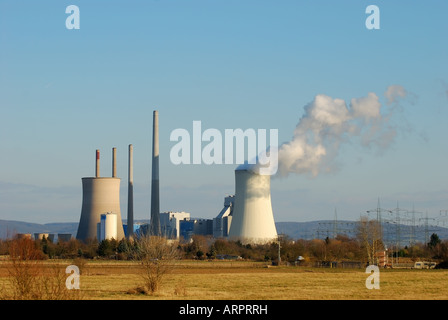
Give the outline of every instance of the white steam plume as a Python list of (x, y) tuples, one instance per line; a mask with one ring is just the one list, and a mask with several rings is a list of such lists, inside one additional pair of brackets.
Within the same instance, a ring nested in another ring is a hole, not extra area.
[[(279, 146), (278, 153), (278, 170), (277, 175), (284, 177), (291, 173), (317, 175), (322, 172), (328, 172), (334, 170), (334, 160), (337, 156), (341, 144), (345, 142), (353, 143), (358, 138), (361, 146), (369, 148), (376, 147), (381, 150), (389, 146), (397, 135), (396, 129), (389, 122), (390, 114), (382, 114), (382, 106), (377, 95), (370, 92), (366, 97), (353, 98), (348, 107), (344, 100), (332, 98), (322, 94), (316, 96), (312, 102), (305, 106), (305, 113), (296, 126), (292, 140)], [(403, 87), (395, 85), (389, 87), (385, 93), (388, 104), (395, 102), (400, 98), (404, 98), (407, 94)]]
[(398, 101), (398, 97), (403, 98), (407, 95), (405, 88), (400, 85), (393, 85), (389, 86), (384, 94), (387, 99), (388, 104), (390, 104)]

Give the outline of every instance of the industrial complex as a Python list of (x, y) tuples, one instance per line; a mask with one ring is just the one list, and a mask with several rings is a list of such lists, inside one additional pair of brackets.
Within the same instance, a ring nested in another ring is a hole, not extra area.
[[(113, 239), (120, 240), (125, 238), (132, 239), (144, 234), (160, 236), (170, 239), (190, 240), (194, 234), (240, 241), (244, 244), (263, 244), (279, 240), (271, 204), (270, 175), (260, 175), (248, 165), (238, 166), (234, 171), (235, 181), (235, 193), (231, 195), (223, 195), (224, 199), (220, 212), (218, 203), (216, 215), (213, 219), (193, 218), (189, 212), (177, 211), (160, 212), (159, 169), (159, 114), (156, 109), (153, 113), (151, 200), (149, 212), (149, 222), (134, 221), (133, 176), (133, 144), (128, 145), (128, 192), (126, 217), (122, 216), (119, 193), (121, 180), (117, 175), (117, 148), (112, 148), (112, 171), (110, 177), (100, 176), (100, 150), (95, 150), (95, 177), (82, 177), (82, 204), (76, 239), (83, 241)], [(417, 238), (417, 232), (421, 229), (427, 243), (431, 229), (428, 217), (418, 219), (415, 211), (401, 213), (401, 209), (389, 210), (381, 209), (378, 201), (378, 209), (366, 211), (379, 221), (385, 223), (384, 232), (384, 242), (390, 246), (413, 244)], [(320, 221), (316, 230), (311, 230), (316, 238), (334, 237), (338, 234), (352, 235), (357, 229), (354, 222), (337, 221), (336, 212), (334, 221)], [(34, 239), (45, 238), (50, 241), (68, 241), (74, 237), (69, 233), (34, 233)], [(448, 219), (448, 213), (438, 219), (445, 224)], [(19, 234), (18, 236), (31, 238), (31, 234)], [(425, 226), (417, 225), (424, 220)]]
[(127, 223), (123, 224), (119, 198), (120, 178), (117, 177), (116, 148), (112, 148), (112, 177), (100, 177), (100, 151), (96, 149), (95, 158), (95, 177), (82, 177), (82, 209), (76, 239), (86, 241), (94, 239), (98, 240), (132, 238), (143, 234), (147, 234), (165, 237), (169, 239), (190, 239), (192, 235), (208, 235), (218, 238), (228, 238), (234, 240), (239, 240), (243, 243), (265, 243), (278, 240), (272, 209), (270, 190), (270, 176), (256, 173), (247, 168), (235, 170), (235, 195), (225, 196), (223, 209), (212, 219), (202, 219), (192, 218), (188, 212), (160, 212), (159, 175), (159, 135), (158, 110), (153, 115), (152, 166), (151, 195), (150, 223), (134, 223), (133, 200), (133, 146), (129, 144), (128, 186)]

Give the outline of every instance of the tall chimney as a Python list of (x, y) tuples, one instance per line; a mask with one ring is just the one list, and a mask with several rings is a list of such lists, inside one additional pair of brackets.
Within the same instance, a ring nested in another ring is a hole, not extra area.
[(96, 153), (96, 162), (95, 177), (97, 177), (97, 179), (100, 175), (100, 152), (97, 148)]
[(112, 156), (113, 160), (112, 158), (112, 177), (114, 177), (114, 179), (117, 175), (117, 171), (116, 158), (116, 153), (117, 149), (114, 147), (112, 150), (113, 155)]
[(161, 232), (160, 227), (160, 213), (159, 180), (159, 144), (158, 121), (158, 112), (156, 109), (153, 113), (153, 137), (152, 160), (152, 173), (151, 196), (151, 210), (150, 231), (150, 235), (160, 236)]
[(129, 155), (128, 176), (128, 206), (127, 227), (127, 234), (128, 238), (132, 238), (133, 236), (133, 226), (134, 222), (133, 217), (133, 146), (131, 143), (129, 146)]

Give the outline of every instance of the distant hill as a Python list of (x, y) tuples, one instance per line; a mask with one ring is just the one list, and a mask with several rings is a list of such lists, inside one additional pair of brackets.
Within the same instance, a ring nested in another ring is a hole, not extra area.
[(320, 221), (312, 221), (310, 222), (276, 222), (277, 233), (286, 235), (292, 239), (306, 239), (304, 240), (312, 239), (318, 237), (319, 225)]
[(70, 233), (74, 236), (76, 236), (78, 225), (78, 223), (51, 223), (43, 224), (31, 223), (20, 221), (0, 220), (0, 239), (10, 238), (16, 234), (21, 233), (29, 233), (33, 235), (36, 233)]
[[(338, 220), (335, 228), (334, 220), (320, 220), (319, 221), (299, 222), (276, 222), (277, 233), (285, 235), (292, 239), (303, 239), (308, 240), (318, 238), (323, 239), (327, 237), (333, 237), (334, 233), (339, 234), (344, 234), (350, 237), (356, 237), (356, 221), (348, 221)], [(56, 223), (39, 224), (20, 221), (0, 220), (0, 239), (10, 238), (18, 233), (29, 233), (33, 235), (36, 233), (51, 233), (55, 234), (62, 233), (71, 233), (75, 238), (78, 227), (78, 222)], [(440, 239), (448, 239), (448, 228), (438, 227), (433, 226), (426, 228), (417, 225), (412, 232), (411, 226), (400, 225), (397, 230), (397, 225), (385, 225), (384, 227), (384, 234), (385, 238), (392, 242), (396, 239), (398, 229), (402, 242), (401, 245), (407, 245), (406, 241), (412, 238), (416, 241), (422, 242), (433, 233), (437, 233)], [(147, 220), (135, 222), (149, 222)]]
[[(336, 234), (346, 235), (353, 238), (357, 236), (357, 221), (352, 221), (338, 220), (336, 223), (332, 220), (319, 220), (321, 221), (301, 222), (276, 222), (277, 233), (286, 235), (292, 239), (303, 239), (308, 240), (318, 238), (324, 240), (327, 236), (331, 238)], [(401, 246), (409, 245), (410, 241), (421, 242), (428, 242), (431, 234), (435, 233), (443, 240), (448, 240), (448, 228), (437, 226), (427, 226), (417, 225), (413, 227), (406, 225), (389, 224), (385, 223), (383, 226), (383, 238), (387, 243), (394, 244), (399, 241)]]

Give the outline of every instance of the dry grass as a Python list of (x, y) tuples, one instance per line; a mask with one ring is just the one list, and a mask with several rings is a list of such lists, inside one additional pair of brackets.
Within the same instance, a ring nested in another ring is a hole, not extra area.
[[(142, 268), (138, 263), (89, 261), (84, 265), (80, 280), (83, 299), (114, 300), (160, 299), (167, 300), (227, 300), (231, 299), (242, 300), (304, 300), (308, 299), (319, 300), (363, 300), (372, 299), (401, 300), (416, 299), (420, 300), (431, 299), (444, 300), (448, 299), (448, 270), (380, 270), (380, 289), (368, 290), (365, 286), (365, 281), (368, 275), (361, 269), (328, 269), (297, 267), (267, 267), (262, 263), (242, 262), (230, 262), (184, 261), (178, 264), (165, 278), (159, 291), (151, 295), (143, 290), (139, 290), (142, 286), (140, 273)], [(0, 267), (0, 288), (7, 282), (7, 274), (1, 270), (5, 267), (4, 262)], [(72, 264), (68, 260), (65, 265)]]

